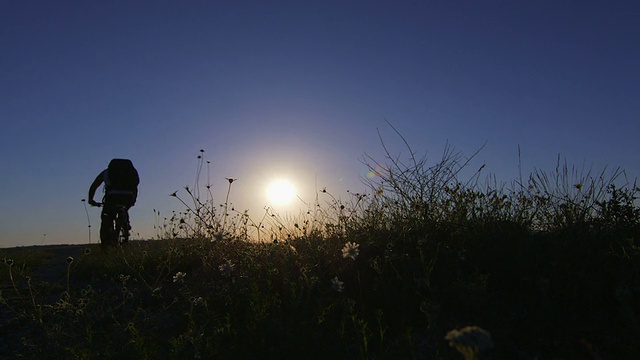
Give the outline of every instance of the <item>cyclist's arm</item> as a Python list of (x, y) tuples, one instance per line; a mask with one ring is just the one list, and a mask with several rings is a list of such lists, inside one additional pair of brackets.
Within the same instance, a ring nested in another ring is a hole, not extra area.
[(88, 199), (89, 203), (93, 205), (93, 203), (95, 203), (94, 199), (95, 193), (98, 187), (103, 183), (104, 179), (105, 171), (107, 170), (104, 170), (97, 176), (91, 185), (89, 190)]

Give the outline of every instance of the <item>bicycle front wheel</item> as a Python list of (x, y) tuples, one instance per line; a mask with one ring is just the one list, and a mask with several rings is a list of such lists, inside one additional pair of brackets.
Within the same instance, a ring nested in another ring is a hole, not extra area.
[(102, 221), (100, 229), (100, 235), (101, 245), (105, 247), (112, 246), (116, 245), (117, 241), (118, 241), (117, 234), (115, 214), (110, 212), (104, 211), (102, 215)]
[(127, 209), (122, 207), (118, 213), (117, 221), (116, 222), (116, 226), (117, 242), (122, 245), (127, 243), (129, 239), (129, 223)]

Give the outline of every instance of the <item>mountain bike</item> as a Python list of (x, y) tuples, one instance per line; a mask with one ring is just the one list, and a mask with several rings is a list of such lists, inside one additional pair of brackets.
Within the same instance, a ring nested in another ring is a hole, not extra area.
[(128, 206), (117, 204), (114, 205), (110, 204), (105, 207), (103, 203), (97, 203), (97, 206), (103, 207), (102, 215), (102, 222), (100, 230), (101, 234), (101, 244), (104, 246), (124, 245), (128, 243), (130, 234), (131, 227), (129, 221)]

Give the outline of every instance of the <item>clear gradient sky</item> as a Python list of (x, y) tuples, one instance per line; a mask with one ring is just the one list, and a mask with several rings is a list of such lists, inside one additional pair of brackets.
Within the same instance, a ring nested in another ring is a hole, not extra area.
[[(140, 199), (131, 212), (135, 232), (152, 237), (155, 208), (163, 214), (184, 209), (169, 193), (194, 183), (198, 151), (204, 148), (217, 200), (223, 201), (228, 177), (236, 178), (230, 197), (236, 208), (249, 209), (252, 216), (261, 216), (265, 205), (264, 189), (270, 178), (287, 177), (298, 186), (300, 197), (312, 202), (316, 188), (326, 188), (338, 196), (365, 189), (359, 179), (367, 171), (360, 161), (364, 153), (383, 159), (376, 129), (380, 129), (394, 152), (404, 151), (385, 118), (404, 135), (414, 150), (436, 160), (447, 142), (467, 155), (487, 143), (475, 162), (505, 181), (517, 176), (519, 144), (525, 169), (553, 169), (558, 153), (577, 165), (623, 167), (632, 178), (640, 175), (640, 3), (636, 1), (81, 1), (0, 1), (0, 247), (88, 242), (87, 220), (82, 202), (93, 179), (113, 157), (132, 158), (141, 175)], [(98, 241), (99, 209), (90, 207), (93, 243)]]

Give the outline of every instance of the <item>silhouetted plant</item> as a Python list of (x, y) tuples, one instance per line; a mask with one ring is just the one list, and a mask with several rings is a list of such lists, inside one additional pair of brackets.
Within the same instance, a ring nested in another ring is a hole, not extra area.
[(480, 182), (483, 165), (464, 179), (471, 161), (447, 146), (438, 162), (429, 165), (426, 158), (418, 158), (405, 142), (409, 155), (406, 162), (386, 149), (384, 162), (366, 158), (375, 177), (364, 180), (370, 185), (367, 193), (350, 193), (343, 199), (322, 188), (308, 209), (297, 216), (283, 216), (266, 207), (257, 221), (230, 203), (233, 178), (228, 178), (224, 204), (213, 200), (211, 181), (202, 186), (204, 151), (199, 151), (195, 185), (171, 194), (185, 209), (163, 217), (155, 210), (157, 241), (133, 241), (122, 251), (104, 252), (92, 246), (64, 266), (60, 274), (48, 274), (53, 282), (42, 281), (36, 269), (46, 261), (46, 254), (23, 259), (0, 249), (4, 264), (2, 274), (0, 336), (7, 339), (0, 351), (10, 357), (103, 358), (276, 358), (457, 358), (456, 349), (467, 358), (479, 358), (486, 352), (492, 358), (576, 358), (582, 355), (629, 359), (640, 351), (636, 342), (640, 334), (638, 303), (640, 270), (638, 186), (621, 183), (624, 172), (578, 171), (559, 161), (554, 173), (535, 170), (529, 177), (502, 184), (490, 175)]

